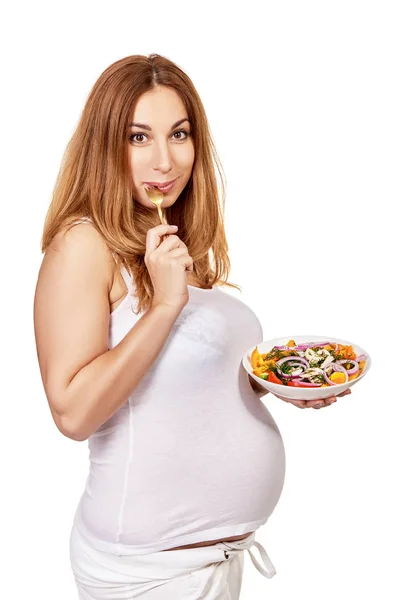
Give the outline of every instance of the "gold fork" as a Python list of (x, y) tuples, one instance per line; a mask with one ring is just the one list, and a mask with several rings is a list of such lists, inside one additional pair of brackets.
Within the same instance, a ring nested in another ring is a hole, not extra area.
[[(156, 188), (145, 187), (146, 192), (148, 197), (151, 202), (157, 206), (158, 211), (161, 223), (162, 224), (168, 224), (165, 215), (161, 206), (164, 196), (162, 192)], [(161, 242), (168, 237), (167, 233), (166, 235), (161, 236)]]
[(164, 214), (161, 207), (164, 195), (159, 189), (146, 187), (145, 189), (148, 197), (151, 202), (157, 206), (158, 211), (161, 223), (162, 224), (168, 224)]

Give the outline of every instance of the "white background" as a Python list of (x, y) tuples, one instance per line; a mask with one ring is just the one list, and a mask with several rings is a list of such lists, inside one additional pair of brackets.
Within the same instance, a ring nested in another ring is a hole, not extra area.
[(277, 568), (277, 575), (268, 581), (254, 568), (246, 552), (242, 600), (270, 599), (325, 600), (370, 598), (399, 599), (399, 484), (398, 285), (399, 122), (399, 19), (397, 2), (340, 0), (333, 1), (225, 2), (126, 2), (12, 3), (3, 16), (1, 66), (2, 225), (1, 229), (3, 358), (2, 371), (1, 504), (2, 586), (10, 585), (6, 599), (36, 598), (70, 600), (77, 597), (69, 560), (68, 541), (73, 515), (88, 472), (87, 442), (77, 443), (62, 436), (53, 423), (40, 378), (33, 332), (33, 296), (41, 260), (40, 237), (60, 161), (92, 85), (108, 65), (129, 54), (161, 53), (177, 63), (191, 77), (203, 101), (227, 181), (226, 228), (232, 265), (230, 280), (241, 285), (244, 293), (230, 292), (251, 306), (262, 322), (265, 339), (304, 334), (327, 335), (354, 342), (369, 351), (373, 362), (371, 372), (331, 408), (300, 410), (269, 395), (263, 398), (282, 432), (288, 457), (284, 492), (269, 522), (256, 533)]

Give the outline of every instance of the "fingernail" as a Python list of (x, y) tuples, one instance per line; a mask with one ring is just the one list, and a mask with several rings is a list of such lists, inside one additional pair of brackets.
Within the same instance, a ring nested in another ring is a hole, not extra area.
[(318, 404), (313, 406), (315, 407), (313, 408), (318, 409), (320, 408), (324, 405), (322, 404)]

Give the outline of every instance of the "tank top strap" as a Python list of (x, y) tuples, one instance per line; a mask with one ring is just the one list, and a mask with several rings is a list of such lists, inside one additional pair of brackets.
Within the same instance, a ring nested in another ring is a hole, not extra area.
[(134, 291), (134, 287), (132, 278), (125, 267), (123, 266), (120, 271), (128, 290), (129, 294), (132, 295)]

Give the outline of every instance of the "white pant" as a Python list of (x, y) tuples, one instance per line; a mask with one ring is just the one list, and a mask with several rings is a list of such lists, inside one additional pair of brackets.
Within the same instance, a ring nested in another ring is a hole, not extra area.
[[(132, 600), (138, 598), (145, 600), (239, 600), (244, 564), (244, 550), (248, 550), (253, 564), (267, 578), (273, 577), (276, 571), (262, 545), (255, 541), (255, 532), (243, 540), (232, 542), (221, 542), (213, 545), (194, 548), (157, 552), (145, 555), (121, 556), (93, 549), (82, 536), (74, 524), (70, 536), (70, 558), (80, 600)], [(254, 545), (259, 548), (265, 567), (258, 563), (250, 549)]]

